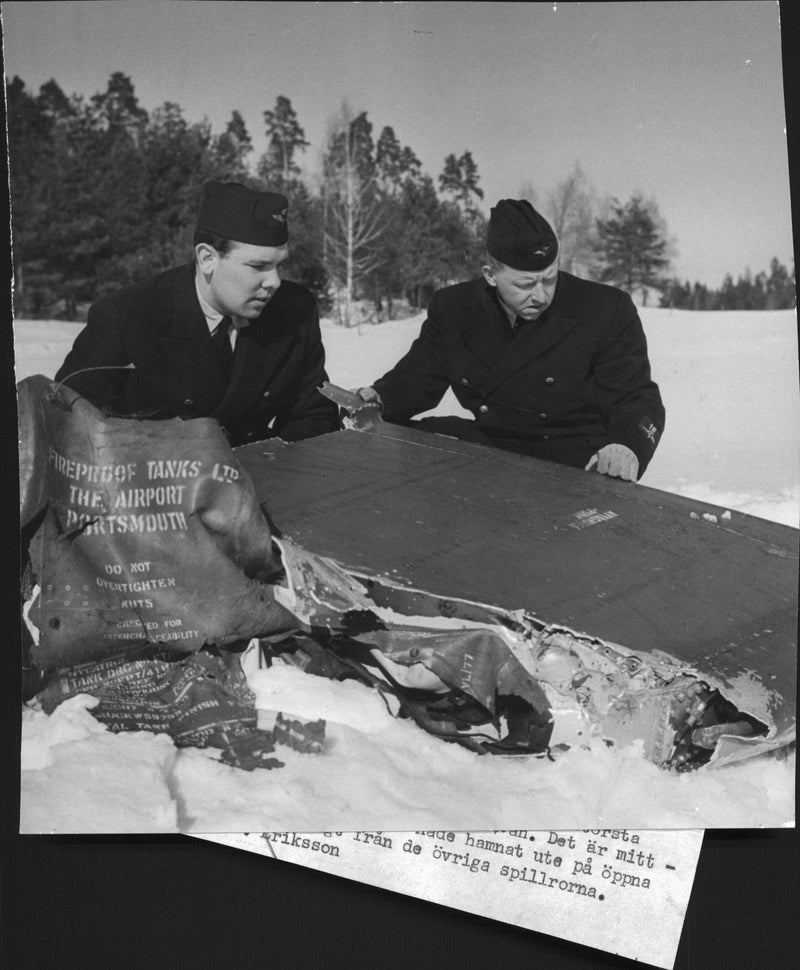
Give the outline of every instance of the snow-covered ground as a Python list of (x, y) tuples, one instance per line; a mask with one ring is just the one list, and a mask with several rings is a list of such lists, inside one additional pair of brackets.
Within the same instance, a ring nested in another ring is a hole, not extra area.
[[(33, 706), (23, 711), (21, 827), (24, 832), (109, 832), (463, 829), (680, 828), (793, 825), (795, 754), (786, 759), (764, 757), (728, 767), (679, 775), (662, 772), (642, 758), (636, 748), (612, 751), (601, 744), (568, 753), (553, 763), (539, 759), (482, 757), (432, 738), (408, 722), (392, 720), (373, 691), (351, 682), (341, 684), (275, 668), (257, 675), (256, 689), (264, 707), (328, 719), (327, 746), (321, 757), (279, 750), (285, 768), (249, 773), (221, 765), (212, 750), (175, 749), (168, 737), (145, 734), (112, 735), (89, 715), (92, 700), (85, 696), (66, 702), (48, 718)], [(667, 430), (643, 484), (798, 527), (800, 512), (798, 349), (794, 311), (701, 313), (644, 308), (641, 312), (649, 342), (651, 362), (667, 408)], [(370, 383), (400, 357), (417, 333), (422, 317), (348, 330), (322, 322), (330, 379), (345, 388)], [(52, 377), (81, 325), (46, 321), (18, 321), (15, 326), (17, 380), (38, 372)], [(448, 395), (435, 413), (463, 413)]]

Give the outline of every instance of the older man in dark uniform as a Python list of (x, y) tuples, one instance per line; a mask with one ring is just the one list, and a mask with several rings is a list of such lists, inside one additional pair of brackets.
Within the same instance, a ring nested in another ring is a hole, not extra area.
[(481, 278), (447, 287), (435, 293), (420, 334), (406, 355), (370, 388), (359, 390), (363, 400), (380, 402), (385, 421), (402, 424), (437, 405), (449, 387), (475, 420), (453, 417), (423, 418), (419, 424), (432, 431), (633, 481), (643, 473), (656, 448), (664, 426), (664, 410), (657, 385), (651, 379), (646, 342), (639, 316), (630, 297), (619, 289), (581, 279), (558, 269), (558, 242), (550, 225), (527, 201), (502, 200), (492, 209), (487, 237), (487, 261)]
[(326, 378), (316, 299), (304, 288), (280, 277), (288, 255), (287, 199), (279, 193), (255, 191), (241, 184), (211, 181), (205, 187), (194, 237), (194, 261), (98, 300), (89, 310), (87, 323), (55, 377), (110, 413), (151, 419), (213, 417), (226, 429), (232, 445), (278, 436), (286, 440), (309, 438), (338, 428), (338, 409), (316, 390)]

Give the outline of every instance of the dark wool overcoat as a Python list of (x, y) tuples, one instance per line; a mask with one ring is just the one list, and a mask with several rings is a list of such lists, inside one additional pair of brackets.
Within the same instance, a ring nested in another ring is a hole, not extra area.
[[(277, 435), (286, 440), (298, 440), (338, 429), (338, 409), (316, 390), (327, 378), (316, 302), (310, 291), (285, 280), (257, 318), (239, 330), (230, 381), (226, 376), (196, 294), (193, 263), (167, 271), (146, 282), (99, 299), (90, 309), (87, 322), (55, 377), (97, 405), (117, 414), (157, 419), (173, 417), (215, 417), (226, 429), (232, 446)], [(133, 364), (135, 369), (102, 370), (70, 375), (85, 368)]]
[(599, 448), (612, 442), (628, 446), (638, 457), (640, 475), (652, 457), (664, 427), (665, 414), (658, 387), (651, 379), (645, 335), (634, 303), (624, 291), (559, 272), (554, 301), (540, 318), (512, 330), (493, 289), (483, 278), (447, 287), (434, 294), (422, 330), (406, 355), (374, 385), (382, 400), (385, 421), (402, 424), (437, 405), (449, 386), (462, 406), (472, 412), (474, 419), (430, 418), (424, 422), (430, 429), (582, 468)]

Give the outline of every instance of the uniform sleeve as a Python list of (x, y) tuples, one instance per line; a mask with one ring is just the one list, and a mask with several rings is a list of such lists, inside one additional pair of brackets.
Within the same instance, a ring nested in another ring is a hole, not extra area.
[(600, 404), (607, 421), (609, 442), (623, 444), (632, 450), (638, 458), (640, 477), (652, 458), (664, 429), (665, 412), (658, 386), (651, 378), (646, 339), (638, 313), (630, 297), (621, 292), (614, 326), (610, 328), (609, 338), (602, 347), (595, 363), (594, 377), (600, 400)]
[(318, 389), (328, 378), (325, 369), (325, 353), (320, 331), (318, 311), (314, 303), (303, 352), (303, 357), (296, 385), (288, 396), (285, 404), (275, 418), (273, 429), (282, 440), (293, 441), (308, 438), (338, 430), (339, 418), (337, 406), (321, 394)]
[(75, 340), (73, 346), (55, 376), (56, 381), (60, 381), (99, 407), (122, 413), (125, 409), (126, 365), (131, 365), (131, 356), (127, 344), (124, 314), (108, 300), (100, 300), (89, 309), (86, 325)]
[(428, 314), (419, 334), (406, 354), (394, 367), (373, 384), (383, 403), (383, 418), (392, 423), (402, 423), (437, 406), (450, 385), (443, 342), (443, 318), (435, 295), (429, 307)]

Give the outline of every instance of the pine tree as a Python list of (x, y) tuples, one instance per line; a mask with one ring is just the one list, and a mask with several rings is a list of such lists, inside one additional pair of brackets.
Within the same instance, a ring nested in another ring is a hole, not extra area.
[[(131, 80), (119, 71), (111, 76), (106, 89), (86, 102), (77, 97), (67, 98), (53, 80), (42, 86), (34, 105), (24, 104), (23, 86), (15, 85), (14, 92), (29, 120), (36, 116), (37, 139), (9, 128), (16, 158), (12, 161), (20, 178), (12, 176), (27, 203), (15, 212), (15, 230), (18, 234), (17, 270), (21, 280), (19, 302), (27, 304), (33, 296), (33, 312), (59, 311), (51, 304), (64, 300), (64, 314), (74, 317), (78, 302), (94, 299), (98, 284), (121, 254), (134, 249), (148, 228), (142, 209), (144, 193), (141, 139), (148, 115), (138, 104)], [(41, 288), (32, 294), (31, 285), (38, 279)]]
[(718, 303), (720, 309), (735, 309), (737, 299), (736, 292), (736, 288), (731, 274), (729, 272), (724, 278), (720, 289), (718, 292)]
[(213, 142), (213, 153), (224, 173), (224, 180), (246, 182), (248, 174), (246, 159), (247, 155), (252, 151), (252, 140), (240, 111), (234, 110), (224, 132), (219, 135)]
[(309, 145), (289, 98), (283, 95), (278, 95), (274, 110), (265, 110), (263, 113), (268, 141), (268, 146), (258, 165), (258, 175), (279, 190), (281, 184), (288, 182), (290, 178), (299, 175), (300, 170), (296, 160), (297, 153), (305, 150)]
[(93, 96), (90, 100), (92, 118), (99, 127), (115, 135), (119, 135), (123, 132), (137, 141), (147, 120), (147, 112), (139, 105), (132, 80), (122, 72), (114, 72), (109, 79), (106, 90)]
[(465, 215), (472, 216), (478, 212), (476, 200), (482, 200), (484, 195), (483, 191), (479, 186), (480, 178), (478, 174), (477, 166), (470, 151), (466, 151), (458, 158), (453, 154), (448, 155), (445, 159), (443, 172), (439, 175), (439, 189), (446, 198), (456, 203)]
[(281, 187), (289, 202), (288, 220), (289, 228), (289, 257), (285, 273), (286, 277), (302, 284), (313, 292), (321, 308), (326, 311), (332, 307), (328, 293), (329, 281), (328, 272), (323, 261), (323, 216), (321, 199), (311, 195), (304, 183), (297, 178), (292, 178)]
[(119, 285), (134, 281), (129, 260), (132, 254), (147, 247), (150, 230), (147, 201), (148, 182), (146, 157), (143, 148), (149, 117), (139, 104), (131, 78), (116, 71), (109, 79), (106, 90), (95, 95), (78, 111), (67, 135), (66, 151), (72, 155), (72, 168), (62, 185), (62, 226), (65, 237), (58, 241), (66, 274), (82, 293), (92, 299)]
[(420, 176), (421, 164), (414, 152), (407, 146), (401, 146), (392, 127), (386, 126), (382, 130), (375, 148), (375, 166), (378, 186), (386, 196), (397, 197), (401, 191), (403, 182), (407, 178), (415, 179)]
[(322, 306), (328, 308), (328, 277), (322, 261), (322, 220), (319, 199), (313, 197), (302, 180), (297, 158), (309, 145), (290, 99), (282, 94), (276, 100), (274, 109), (263, 112), (269, 146), (257, 163), (257, 182), (255, 187), (283, 193), (289, 201), (288, 221), (290, 234), (289, 259), (286, 269), (286, 276), (310, 288)]
[(398, 268), (408, 299), (413, 306), (420, 307), (426, 304), (435, 290), (445, 285), (476, 275), (479, 258), (476, 258), (474, 232), (456, 203), (438, 198), (432, 179), (427, 175), (416, 181), (408, 180), (404, 183), (401, 213), (398, 234)]
[(796, 304), (794, 268), (790, 274), (786, 267), (774, 256), (770, 263), (770, 273), (765, 282), (765, 304), (767, 309), (784, 309), (793, 308)]
[(717, 295), (711, 293), (705, 285), (696, 281), (693, 288), (690, 305), (690, 309), (704, 311), (717, 309), (719, 308)]
[(689, 307), (692, 299), (692, 290), (688, 279), (683, 285), (677, 277), (666, 282), (660, 297), (660, 307), (666, 308), (685, 309)]
[(597, 236), (596, 251), (602, 263), (600, 280), (621, 287), (631, 293), (641, 291), (646, 304), (648, 289), (660, 289), (664, 286), (663, 272), (668, 266), (667, 241), (657, 224), (659, 217), (654, 203), (646, 203), (640, 194), (636, 194), (624, 205), (616, 199), (611, 200), (609, 218), (596, 220)]
[(192, 124), (187, 121), (180, 105), (168, 102), (153, 111), (145, 131), (143, 147), (146, 175), (146, 194), (148, 237), (141, 246), (125, 260), (125, 271), (134, 279), (141, 279), (191, 258), (191, 243), (197, 211), (204, 183), (210, 178), (227, 179), (239, 174), (229, 156), (219, 155), (219, 140), (213, 137), (209, 123), (205, 120)]
[(372, 124), (367, 117), (367, 112), (362, 112), (353, 118), (348, 104), (343, 104), (340, 117), (334, 124), (334, 130), (330, 138), (324, 164), (328, 171), (341, 169), (348, 165), (352, 167), (359, 181), (364, 185), (374, 186), (376, 174), (375, 145), (372, 136)]
[[(47, 230), (52, 217), (49, 210), (49, 199), (56, 167), (53, 145), (53, 133), (58, 111), (63, 111), (66, 98), (58, 88), (59, 99), (46, 98), (45, 91), (50, 85), (51, 94), (57, 86), (53, 80), (42, 87), (38, 98), (28, 93), (22, 80), (16, 75), (6, 86), (10, 192), (13, 217), (13, 261), (15, 310), (17, 314), (35, 315), (57, 298), (54, 287), (58, 281), (45, 267)], [(59, 101), (60, 108), (51, 109), (48, 101)]]
[(458, 159), (453, 154), (446, 156), (444, 168), (439, 177), (439, 187), (446, 203), (452, 206), (463, 224), (458, 230), (459, 241), (454, 240), (455, 252), (453, 281), (474, 274), (484, 255), (486, 228), (486, 221), (477, 204), (485, 196), (479, 185), (480, 178), (476, 164), (470, 151), (466, 150)]
[(379, 264), (369, 273), (366, 288), (374, 302), (377, 315), (383, 314), (385, 303), (388, 320), (393, 318), (395, 297), (402, 295), (403, 281), (399, 268), (399, 254), (402, 244), (403, 194), (406, 181), (418, 181), (421, 175), (421, 163), (410, 146), (402, 146), (391, 126), (385, 126), (381, 131), (375, 147), (375, 178), (377, 193), (381, 201), (382, 215), (384, 226), (378, 243), (379, 253)]

